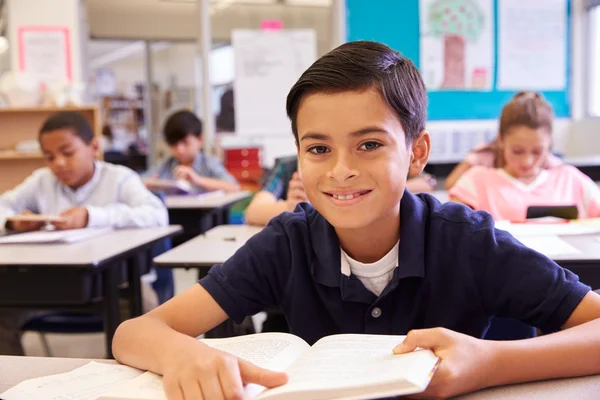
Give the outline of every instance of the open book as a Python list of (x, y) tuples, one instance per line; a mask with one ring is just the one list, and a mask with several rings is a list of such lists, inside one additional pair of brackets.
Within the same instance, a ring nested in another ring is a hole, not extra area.
[[(420, 350), (404, 355), (392, 355), (392, 349), (406, 337), (404, 336), (365, 335), (350, 334), (329, 336), (322, 339), (311, 347), (301, 339), (293, 335), (280, 333), (264, 333), (223, 339), (209, 339), (203, 340), (206, 344), (237, 356), (265, 368), (278, 371), (286, 371), (289, 377), (288, 383), (278, 388), (268, 390), (256, 385), (247, 385), (246, 390), (249, 396), (267, 400), (293, 399), (310, 399), (314, 400), (327, 399), (363, 399), (403, 395), (422, 392), (427, 387), (439, 360), (430, 350)], [(166, 400), (160, 379), (157, 375), (147, 372), (99, 398), (103, 400)]]
[[(246, 385), (247, 396), (265, 400), (294, 399), (328, 400), (333, 399), (370, 399), (418, 393), (425, 390), (438, 364), (438, 359), (430, 350), (419, 350), (405, 355), (392, 355), (392, 349), (406, 337), (404, 336), (362, 335), (351, 334), (327, 336), (311, 347), (301, 339), (293, 335), (281, 333), (263, 333), (224, 339), (206, 339), (202, 341), (209, 345), (230, 353), (264, 368), (287, 372), (290, 381), (285, 385), (269, 390), (257, 385)], [(71, 372), (24, 381), (1, 395), (4, 400), (26, 399), (33, 400), (166, 400), (161, 377), (150, 372), (142, 373), (136, 369), (116, 364), (103, 364), (92, 362)]]
[(194, 186), (190, 183), (184, 180), (168, 180), (160, 179), (150, 178), (144, 180), (144, 183), (148, 189), (153, 190), (157, 190), (166, 192), (168, 194), (187, 194), (195, 192)]

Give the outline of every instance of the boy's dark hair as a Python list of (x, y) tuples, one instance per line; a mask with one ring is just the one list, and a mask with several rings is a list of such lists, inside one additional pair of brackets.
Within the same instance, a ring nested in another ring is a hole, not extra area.
[(419, 71), (410, 60), (384, 44), (370, 41), (357, 41), (343, 44), (320, 58), (307, 69), (291, 89), (287, 98), (287, 114), (291, 121), (293, 134), (298, 143), (297, 116), (300, 103), (307, 95), (317, 93), (338, 93), (348, 91), (360, 91), (376, 88), (384, 101), (397, 116), (406, 134), (406, 143), (409, 144), (425, 127), (427, 112), (427, 92)]
[(192, 112), (186, 110), (182, 110), (174, 113), (168, 118), (164, 126), (164, 136), (167, 144), (171, 146), (184, 139), (189, 133), (199, 138), (201, 137), (203, 128), (201, 120)]
[(533, 129), (541, 128), (546, 129), (548, 133), (552, 133), (552, 128), (554, 116), (552, 107), (539, 92), (518, 92), (503, 108), (499, 125), (499, 136), (503, 138), (512, 127), (524, 126)]
[(89, 144), (94, 137), (94, 132), (91, 125), (83, 115), (77, 112), (71, 111), (64, 111), (51, 115), (44, 123), (40, 129), (39, 134), (40, 137), (45, 133), (57, 130), (66, 129), (72, 130), (85, 144)]

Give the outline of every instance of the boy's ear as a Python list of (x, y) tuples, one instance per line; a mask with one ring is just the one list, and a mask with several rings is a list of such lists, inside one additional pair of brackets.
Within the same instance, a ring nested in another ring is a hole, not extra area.
[(97, 137), (93, 137), (89, 144), (93, 152), (96, 156), (99, 156), (101, 151), (100, 146), (99, 139), (98, 141)]
[(411, 160), (409, 168), (409, 175), (414, 176), (418, 175), (422, 172), (424, 168), (427, 163), (429, 156), (431, 147), (430, 140), (430, 136), (427, 130), (422, 130), (419, 134), (413, 141), (412, 146), (411, 156)]

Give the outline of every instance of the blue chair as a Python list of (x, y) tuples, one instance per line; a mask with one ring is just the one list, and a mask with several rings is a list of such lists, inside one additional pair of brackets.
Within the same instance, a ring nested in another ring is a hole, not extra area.
[[(40, 336), (41, 342), (46, 356), (52, 356), (52, 352), (45, 334), (66, 334), (99, 333), (104, 332), (104, 326), (102, 317), (96, 314), (63, 312), (50, 312), (48, 313), (43, 313), (27, 321), (21, 328), (21, 332), (37, 332)], [(174, 282), (173, 271), (170, 269), (156, 269), (157, 278), (152, 285), (157, 294), (159, 304), (164, 303), (174, 296)], [(159, 255), (171, 249), (172, 245), (171, 239), (165, 239), (152, 247), (150, 260)], [(164, 202), (165, 197), (163, 193), (153, 193)]]
[(483, 339), (490, 340), (518, 340), (536, 337), (536, 328), (515, 319), (499, 318), (493, 318), (490, 327)]

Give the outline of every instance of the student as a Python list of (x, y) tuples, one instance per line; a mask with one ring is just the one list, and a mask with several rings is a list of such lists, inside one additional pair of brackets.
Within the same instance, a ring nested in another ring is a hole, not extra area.
[[(503, 156), (501, 147), (497, 139), (494, 141), (478, 147), (468, 153), (464, 160), (453, 169), (445, 181), (445, 189), (450, 190), (464, 173), (474, 166), (479, 166), (491, 168), (502, 168), (505, 162)], [(549, 169), (563, 165), (563, 161), (551, 153), (549, 153), (541, 166), (545, 169)]]
[[(90, 125), (82, 115), (74, 112), (62, 112), (49, 117), (40, 129), (39, 141), (47, 164), (46, 168), (38, 169), (21, 184), (0, 196), (0, 233), (7, 231), (23, 232), (40, 229), (41, 224), (33, 222), (9, 222), (6, 217), (22, 214), (46, 214), (63, 216), (64, 221), (55, 223), (56, 229), (75, 229), (89, 227), (111, 227), (118, 228), (133, 227), (142, 228), (166, 226), (168, 222), (167, 210), (160, 200), (145, 188), (138, 175), (128, 168), (94, 160), (100, 147)], [(0, 354), (22, 355), (19, 328), (32, 314), (26, 311), (0, 308)], [(146, 311), (156, 305), (156, 295), (148, 284), (142, 286)]]
[(553, 114), (551, 105), (538, 93), (522, 92), (515, 95), (503, 109), (500, 121), (498, 147), (504, 162), (501, 168), (472, 167), (464, 174), (449, 192), (451, 200), (463, 203), (474, 209), (487, 211), (497, 220), (525, 221), (528, 207), (536, 205), (577, 205), (580, 218), (600, 217), (600, 188), (589, 178), (573, 166), (563, 165), (548, 169), (544, 168), (550, 155)]
[[(300, 175), (297, 171), (298, 156), (279, 158), (269, 174), (261, 190), (253, 196), (252, 200), (246, 210), (245, 215), (246, 222), (251, 225), (267, 225), (270, 220), (281, 213), (287, 211), (292, 212), (298, 203), (307, 201)], [(414, 193), (431, 192), (435, 188), (436, 180), (428, 174), (423, 173), (418, 176), (408, 180), (406, 185), (407, 189)]]
[(187, 181), (194, 185), (199, 193), (208, 191), (221, 190), (228, 192), (238, 191), (240, 187), (236, 180), (225, 168), (219, 159), (207, 154), (202, 151), (203, 142), (202, 137), (202, 123), (198, 117), (190, 111), (182, 110), (171, 115), (166, 122), (164, 128), (165, 139), (173, 155), (146, 175), (156, 178), (170, 180), (178, 179)]
[[(544, 379), (600, 373), (600, 297), (578, 281), (578, 277), (494, 227), (489, 215), (455, 203), (442, 204), (428, 194), (414, 195), (405, 190), (406, 176), (421, 173), (430, 153), (430, 138), (425, 128), (427, 99), (426, 88), (414, 64), (383, 44), (361, 41), (344, 44), (316, 61), (300, 78), (288, 95), (287, 110), (298, 147), (299, 162), (308, 203), (301, 204), (295, 213), (281, 213), (225, 263), (214, 267), (200, 283), (144, 316), (124, 322), (118, 329), (113, 343), (114, 354), (120, 362), (162, 374), (168, 399), (241, 398), (242, 384), (257, 383), (270, 388), (286, 383), (286, 374), (264, 370), (197, 341), (195, 337), (230, 317), (236, 322), (269, 306), (280, 306), (293, 332), (311, 344), (326, 335), (340, 333), (408, 334), (408, 338), (393, 351), (403, 354), (419, 347), (432, 349), (442, 360), (426, 392), (427, 396), (448, 397), (489, 386)], [(553, 333), (524, 341), (481, 341), (494, 316), (519, 319)]]

